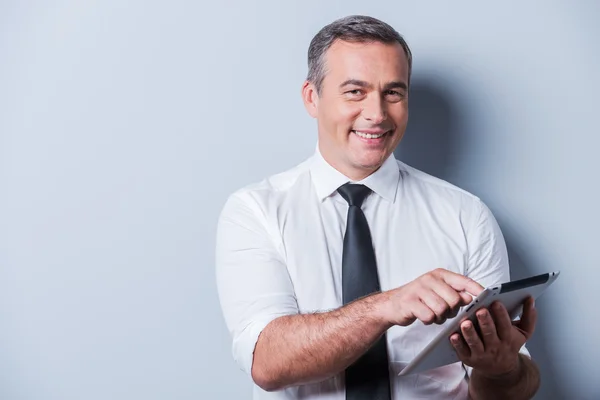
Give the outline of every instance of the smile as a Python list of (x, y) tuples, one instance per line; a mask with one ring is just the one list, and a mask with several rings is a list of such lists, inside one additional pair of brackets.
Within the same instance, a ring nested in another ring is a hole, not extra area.
[(377, 134), (367, 133), (355, 130), (352, 130), (353, 133), (362, 138), (367, 139), (377, 139), (382, 137), (391, 131), (389, 131), (384, 132)]

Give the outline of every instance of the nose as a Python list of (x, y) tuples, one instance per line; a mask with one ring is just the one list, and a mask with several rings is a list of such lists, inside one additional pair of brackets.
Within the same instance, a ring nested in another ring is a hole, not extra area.
[(387, 113), (385, 108), (385, 104), (382, 98), (378, 95), (374, 95), (369, 99), (365, 99), (362, 111), (363, 117), (375, 125), (381, 124), (387, 117)]

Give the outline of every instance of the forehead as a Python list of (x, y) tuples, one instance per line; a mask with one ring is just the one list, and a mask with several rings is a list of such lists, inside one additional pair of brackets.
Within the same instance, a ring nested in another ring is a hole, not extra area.
[(359, 79), (372, 82), (379, 81), (408, 81), (408, 63), (406, 55), (400, 43), (362, 42), (351, 42), (336, 40), (328, 50), (325, 57), (326, 70), (325, 81), (334, 81), (350, 79)]

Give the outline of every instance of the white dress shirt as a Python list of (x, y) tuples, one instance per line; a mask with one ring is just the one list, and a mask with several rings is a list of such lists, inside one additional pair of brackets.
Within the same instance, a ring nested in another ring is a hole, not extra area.
[[(285, 315), (331, 310), (342, 306), (342, 252), (348, 205), (336, 189), (350, 180), (328, 164), (317, 150), (311, 158), (292, 169), (237, 191), (228, 198), (220, 217), (217, 230), (216, 267), (219, 296), (226, 323), (233, 337), (233, 356), (242, 369), (250, 375), (255, 345), (261, 332), (272, 320)], [(485, 287), (509, 280), (508, 258), (504, 239), (493, 215), (480, 199), (448, 183), (417, 170), (397, 160), (391, 155), (377, 171), (360, 182), (374, 191), (364, 201), (362, 208), (370, 227), (382, 291), (399, 287), (436, 268), (443, 268), (470, 277)], [(467, 399), (469, 369), (457, 363), (418, 374), (398, 378), (398, 373), (443, 327), (436, 325), (427, 326), (418, 321), (407, 327), (394, 326), (386, 332), (393, 399)], [(254, 400), (314, 399), (345, 400), (344, 372), (322, 382), (267, 393), (254, 384)]]

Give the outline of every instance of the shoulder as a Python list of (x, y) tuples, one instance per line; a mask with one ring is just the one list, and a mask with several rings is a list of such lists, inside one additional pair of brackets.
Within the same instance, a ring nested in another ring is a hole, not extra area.
[(243, 208), (261, 213), (267, 212), (267, 209), (276, 207), (287, 194), (294, 188), (300, 184), (304, 184), (310, 181), (310, 164), (312, 161), (312, 157), (285, 171), (270, 176), (260, 181), (252, 183), (238, 189), (229, 195), (226, 201), (223, 209), (223, 213), (230, 212), (232, 209)]
[(426, 205), (434, 213), (442, 213), (446, 216), (454, 215), (469, 225), (473, 225), (478, 220), (484, 216), (490, 214), (489, 210), (482, 200), (477, 196), (461, 188), (442, 179), (433, 176), (397, 160), (398, 167), (400, 172), (400, 179), (401, 183), (399, 186), (400, 194), (417, 204)]
[(429, 194), (450, 199), (454, 197), (457, 198), (462, 198), (473, 201), (478, 202), (481, 201), (477, 196), (465, 190), (442, 179), (435, 177), (413, 167), (399, 160), (396, 160), (399, 168), (401, 179), (405, 180), (408, 183), (418, 187), (422, 190), (426, 190)]

